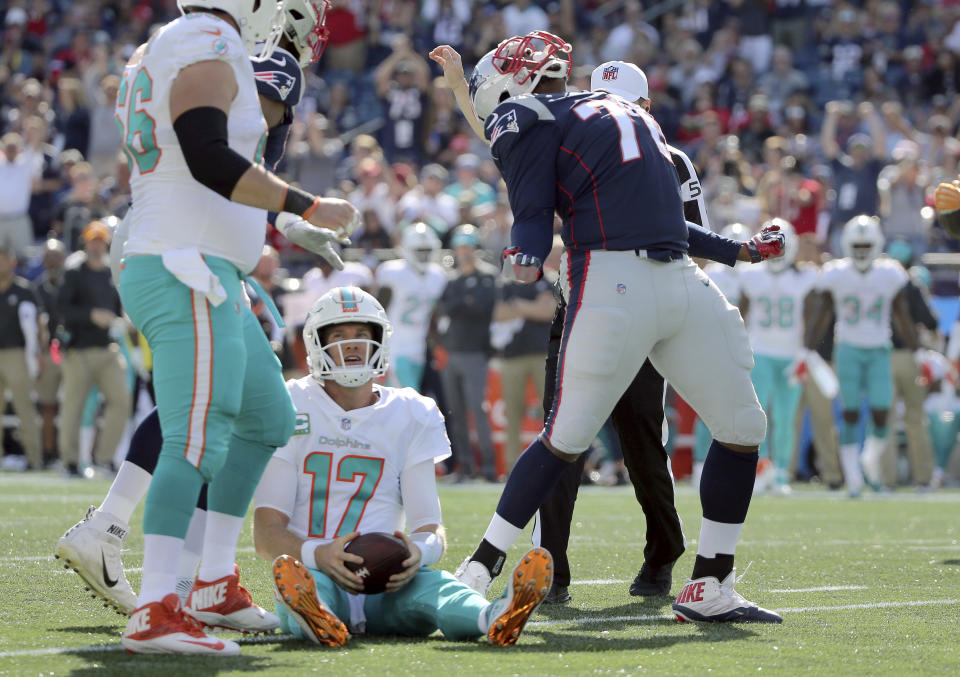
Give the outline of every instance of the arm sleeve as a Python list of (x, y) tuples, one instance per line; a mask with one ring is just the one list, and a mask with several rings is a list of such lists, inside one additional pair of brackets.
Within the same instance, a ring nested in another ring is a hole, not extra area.
[(688, 220), (687, 224), (688, 230), (688, 254), (692, 257), (704, 258), (719, 262), (729, 266), (734, 266), (742, 246), (741, 242), (717, 234)]
[(442, 517), (439, 497), (437, 491), (434, 464), (431, 460), (425, 460), (402, 470), (400, 477), (400, 484), (402, 501), (407, 521), (407, 529), (411, 531), (429, 524), (441, 524)]
[(527, 108), (506, 103), (501, 105), (488, 119), (487, 134), (491, 141), (491, 152), (506, 184), (514, 221), (511, 231), (511, 245), (523, 253), (545, 260), (552, 248), (556, 185), (556, 158), (560, 142), (560, 131), (553, 125), (537, 121), (535, 113)]
[(270, 459), (257, 487), (254, 497), (255, 508), (271, 508), (289, 516), (293, 515), (296, 503), (297, 473), (295, 466), (288, 461), (275, 455)]
[(275, 172), (285, 153), (285, 149), (291, 126), (289, 122), (269, 129), (263, 157), (265, 165)]

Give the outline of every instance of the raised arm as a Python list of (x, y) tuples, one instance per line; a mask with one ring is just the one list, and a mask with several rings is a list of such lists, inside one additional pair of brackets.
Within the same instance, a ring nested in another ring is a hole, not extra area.
[(443, 68), (445, 79), (454, 94), (458, 107), (473, 131), (484, 143), (488, 143), (485, 137), (483, 124), (475, 113), (469, 94), (469, 87), (464, 74), (461, 57), (457, 51), (448, 45), (441, 45), (436, 47), (429, 53), (429, 57)]

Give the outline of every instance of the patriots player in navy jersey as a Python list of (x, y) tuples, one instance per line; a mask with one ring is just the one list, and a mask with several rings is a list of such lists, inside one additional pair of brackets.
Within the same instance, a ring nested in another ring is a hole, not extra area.
[[(85, 519), (66, 532), (57, 545), (57, 556), (69, 562), (93, 592), (120, 613), (128, 613), (135, 607), (136, 597), (123, 572), (120, 550), (129, 528), (130, 517), (146, 492), (159, 457), (163, 441), (158, 414), (155, 408), (139, 425), (133, 435), (127, 456), (101, 506), (97, 510), (91, 506)], [(268, 126), (268, 134), (263, 155), (264, 163), (274, 171), (283, 156), (295, 106), (301, 101), (303, 89), (303, 70), (319, 59), (329, 36), (325, 24), (329, 0), (287, 0), (283, 36), (271, 56), (262, 61), (252, 60), (262, 111)], [(206, 513), (206, 484), (201, 492), (180, 560), (177, 590), (182, 598), (189, 592), (200, 557)], [(291, 223), (287, 229), (295, 237), (316, 237), (317, 230)], [(343, 264), (332, 245), (321, 254), (337, 267), (342, 268)], [(117, 245), (110, 255), (115, 279), (123, 247)], [(120, 245), (127, 239), (121, 224), (113, 242)], [(258, 298), (269, 299), (269, 295), (261, 289), (250, 287)]]
[(524, 452), (511, 473), (494, 516), (477, 550), (459, 567), (458, 578), (485, 590), (502, 566), (505, 553), (543, 501), (566, 466), (584, 452), (647, 357), (706, 422), (714, 438), (705, 466), (700, 491), (704, 514), (694, 571), (673, 607), (679, 620), (781, 622), (781, 617), (744, 599), (735, 590), (734, 552), (751, 499), (759, 446), (767, 423), (749, 378), (753, 360), (741, 315), (688, 257), (688, 232), (679, 185), (670, 152), (655, 120), (640, 107), (620, 97), (603, 93), (565, 93), (571, 46), (555, 36), (540, 31), (506, 40), (480, 60), (470, 81), (470, 96), (506, 185), (515, 217), (508, 256), (517, 279), (525, 283), (538, 279), (551, 243), (554, 210), (562, 217), (566, 279), (563, 291), (568, 306), (559, 356), (555, 402), (541, 434)]

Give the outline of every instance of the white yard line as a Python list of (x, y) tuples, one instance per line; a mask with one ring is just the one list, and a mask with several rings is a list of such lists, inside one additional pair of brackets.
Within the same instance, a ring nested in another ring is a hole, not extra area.
[(765, 589), (764, 592), (773, 593), (800, 593), (809, 592), (832, 591), (862, 590), (867, 589), (867, 586), (857, 585), (846, 585), (844, 586), (826, 586), (791, 589)]
[[(939, 600), (923, 600), (899, 602), (883, 602), (827, 606), (797, 607), (773, 609), (782, 614), (837, 611), (866, 610), (885, 608), (900, 608), (939, 605), (951, 605), (960, 604), (960, 599), (943, 599)], [(605, 617), (588, 617), (535, 621), (528, 622), (527, 627), (541, 627), (563, 625), (577, 625), (672, 620), (676, 617), (672, 614)], [(83, 653), (120, 651), (124, 648), (118, 643), (68, 648), (64, 647), (56, 647), (0, 652), (0, 658), (29, 657)], [(279, 642), (284, 642), (293, 638), (289, 635), (269, 635), (255, 638), (237, 640), (240, 645)]]

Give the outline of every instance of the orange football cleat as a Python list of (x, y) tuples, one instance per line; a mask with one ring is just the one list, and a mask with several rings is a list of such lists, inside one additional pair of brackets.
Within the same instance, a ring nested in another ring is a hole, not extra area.
[(534, 548), (525, 554), (514, 570), (504, 594), (485, 610), (489, 622), (487, 638), (490, 643), (501, 646), (510, 646), (516, 642), (527, 621), (549, 592), (553, 579), (553, 564), (551, 554), (544, 548)]
[(203, 626), (247, 633), (271, 632), (279, 626), (279, 619), (273, 614), (253, 603), (251, 595), (239, 582), (240, 570), (234, 564), (234, 573), (212, 582), (196, 580), (186, 602), (185, 613), (197, 620)]
[(320, 601), (317, 595), (315, 582), (309, 570), (294, 558), (287, 555), (281, 555), (274, 561), (273, 568), (275, 590), (277, 602), (284, 606), (303, 631), (306, 638), (315, 643), (335, 647), (345, 646), (350, 637), (349, 631), (343, 622)]
[(181, 608), (179, 599), (176, 594), (170, 593), (160, 602), (152, 602), (133, 610), (121, 641), (125, 649), (131, 653), (213, 655), (234, 656), (240, 654), (240, 646), (234, 642), (211, 637), (200, 630), (192, 620), (185, 616)]

